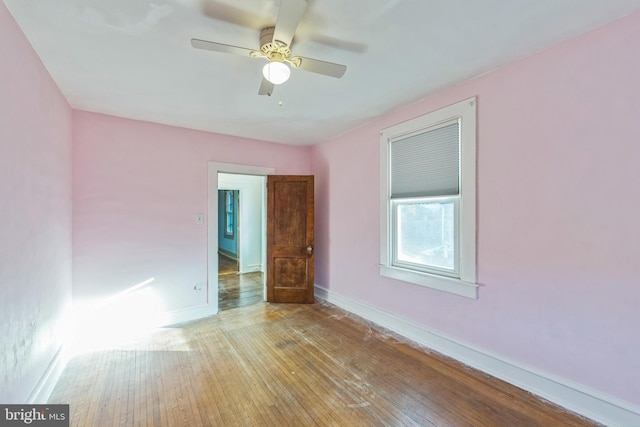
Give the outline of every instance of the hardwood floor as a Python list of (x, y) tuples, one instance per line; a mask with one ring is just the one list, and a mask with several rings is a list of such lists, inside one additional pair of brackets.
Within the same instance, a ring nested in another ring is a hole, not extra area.
[(247, 306), (259, 303), (264, 301), (264, 296), (263, 273), (259, 272), (251, 272), (253, 273), (218, 275), (218, 285), (219, 311), (223, 311), (234, 308)]
[(219, 253), (218, 256), (218, 293), (219, 311), (223, 311), (231, 309), (255, 304), (264, 301), (264, 294), (263, 273), (257, 272), (239, 274), (238, 262), (230, 258)]
[(232, 274), (237, 274), (239, 270), (238, 261), (224, 255), (218, 253), (218, 276)]
[(262, 303), (223, 312), (211, 318), (161, 329), (145, 339), (119, 345), (106, 350), (77, 356), (69, 362), (52, 394), (50, 403), (70, 403), (71, 426), (448, 426), (589, 426), (593, 424), (514, 387), (445, 358), (416, 347), (405, 340), (327, 303), (322, 302), (309, 305), (275, 304)]

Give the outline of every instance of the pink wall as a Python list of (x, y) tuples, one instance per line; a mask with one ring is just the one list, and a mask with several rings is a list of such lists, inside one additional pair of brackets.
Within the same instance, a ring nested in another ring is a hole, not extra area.
[(65, 334), (65, 313), (71, 302), (71, 110), (4, 4), (0, 2), (0, 249), (0, 403), (24, 403), (60, 347)]
[[(206, 281), (206, 225), (195, 225), (194, 214), (207, 212), (207, 161), (275, 167), (278, 173), (299, 174), (316, 173), (316, 282), (336, 292), (421, 324), (430, 329), (510, 359), (640, 405), (640, 342), (639, 232), (635, 221), (640, 215), (637, 163), (640, 158), (640, 60), (633, 49), (640, 43), (640, 14), (634, 15), (532, 57), (433, 96), (338, 139), (309, 149), (272, 144), (80, 112), (73, 113), (6, 9), (0, 1), (0, 242), (0, 402), (24, 402), (63, 341), (65, 313), (71, 301), (71, 167), (73, 154), (73, 289), (76, 300), (111, 296), (153, 276), (153, 287), (170, 311), (202, 304), (205, 293), (194, 293), (193, 284)], [(480, 300), (471, 300), (380, 277), (377, 266), (379, 253), (379, 175), (378, 130), (471, 96), (478, 96), (479, 139), (478, 144), (478, 271)]]
[(196, 213), (207, 214), (207, 178), (209, 161), (276, 168), (276, 174), (308, 174), (310, 170), (310, 148), (294, 147), (196, 131), (84, 112), (74, 111), (73, 181), (73, 278), (74, 300), (79, 301), (112, 296), (150, 278), (156, 279), (150, 285), (159, 298), (164, 310), (177, 310), (205, 304), (206, 292), (194, 293), (194, 285), (207, 282), (207, 226), (195, 224)]
[[(612, 24), (471, 81), (429, 97), (405, 109), (393, 113), (339, 139), (315, 146), (312, 155), (312, 169), (316, 175), (317, 283), (335, 292), (417, 323), (428, 329), (532, 367), (640, 405), (640, 226), (640, 192), (637, 185), (640, 178), (640, 60), (636, 48), (640, 43), (640, 12)], [(389, 126), (473, 96), (478, 96), (478, 282), (482, 285), (476, 301), (378, 276), (379, 249), (379, 130)]]

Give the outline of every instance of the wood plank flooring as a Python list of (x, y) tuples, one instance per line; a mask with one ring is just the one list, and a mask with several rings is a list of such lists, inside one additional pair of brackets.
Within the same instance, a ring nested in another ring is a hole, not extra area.
[(218, 276), (232, 274), (237, 274), (239, 270), (238, 261), (224, 255), (218, 253)]
[(242, 307), (258, 303), (264, 301), (264, 288), (263, 273), (257, 272), (239, 274), (238, 262), (230, 258), (219, 253), (218, 256), (218, 293), (219, 311), (223, 311), (238, 307)]
[(71, 426), (428, 426), (592, 426), (590, 422), (549, 404), (519, 389), (416, 346), (387, 331), (376, 327), (327, 303), (322, 302), (310, 305), (274, 304), (261, 303), (225, 311), (211, 318), (158, 330), (145, 339), (78, 356), (70, 361), (52, 395), (50, 403), (70, 403)]
[(218, 275), (218, 285), (219, 311), (223, 311), (239, 307), (243, 307), (259, 303), (264, 301), (263, 272), (253, 272), (251, 273)]

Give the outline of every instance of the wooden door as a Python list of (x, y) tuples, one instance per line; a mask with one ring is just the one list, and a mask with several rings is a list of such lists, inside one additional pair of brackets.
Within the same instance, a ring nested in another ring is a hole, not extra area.
[(267, 302), (304, 303), (314, 303), (314, 176), (287, 176), (273, 175), (267, 177)]

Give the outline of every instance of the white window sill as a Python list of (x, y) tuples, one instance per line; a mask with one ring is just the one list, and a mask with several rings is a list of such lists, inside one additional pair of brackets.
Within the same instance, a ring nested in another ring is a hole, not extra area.
[(423, 286), (473, 299), (478, 299), (478, 285), (473, 283), (465, 282), (458, 279), (435, 275), (391, 266), (380, 265), (380, 275), (386, 277)]

